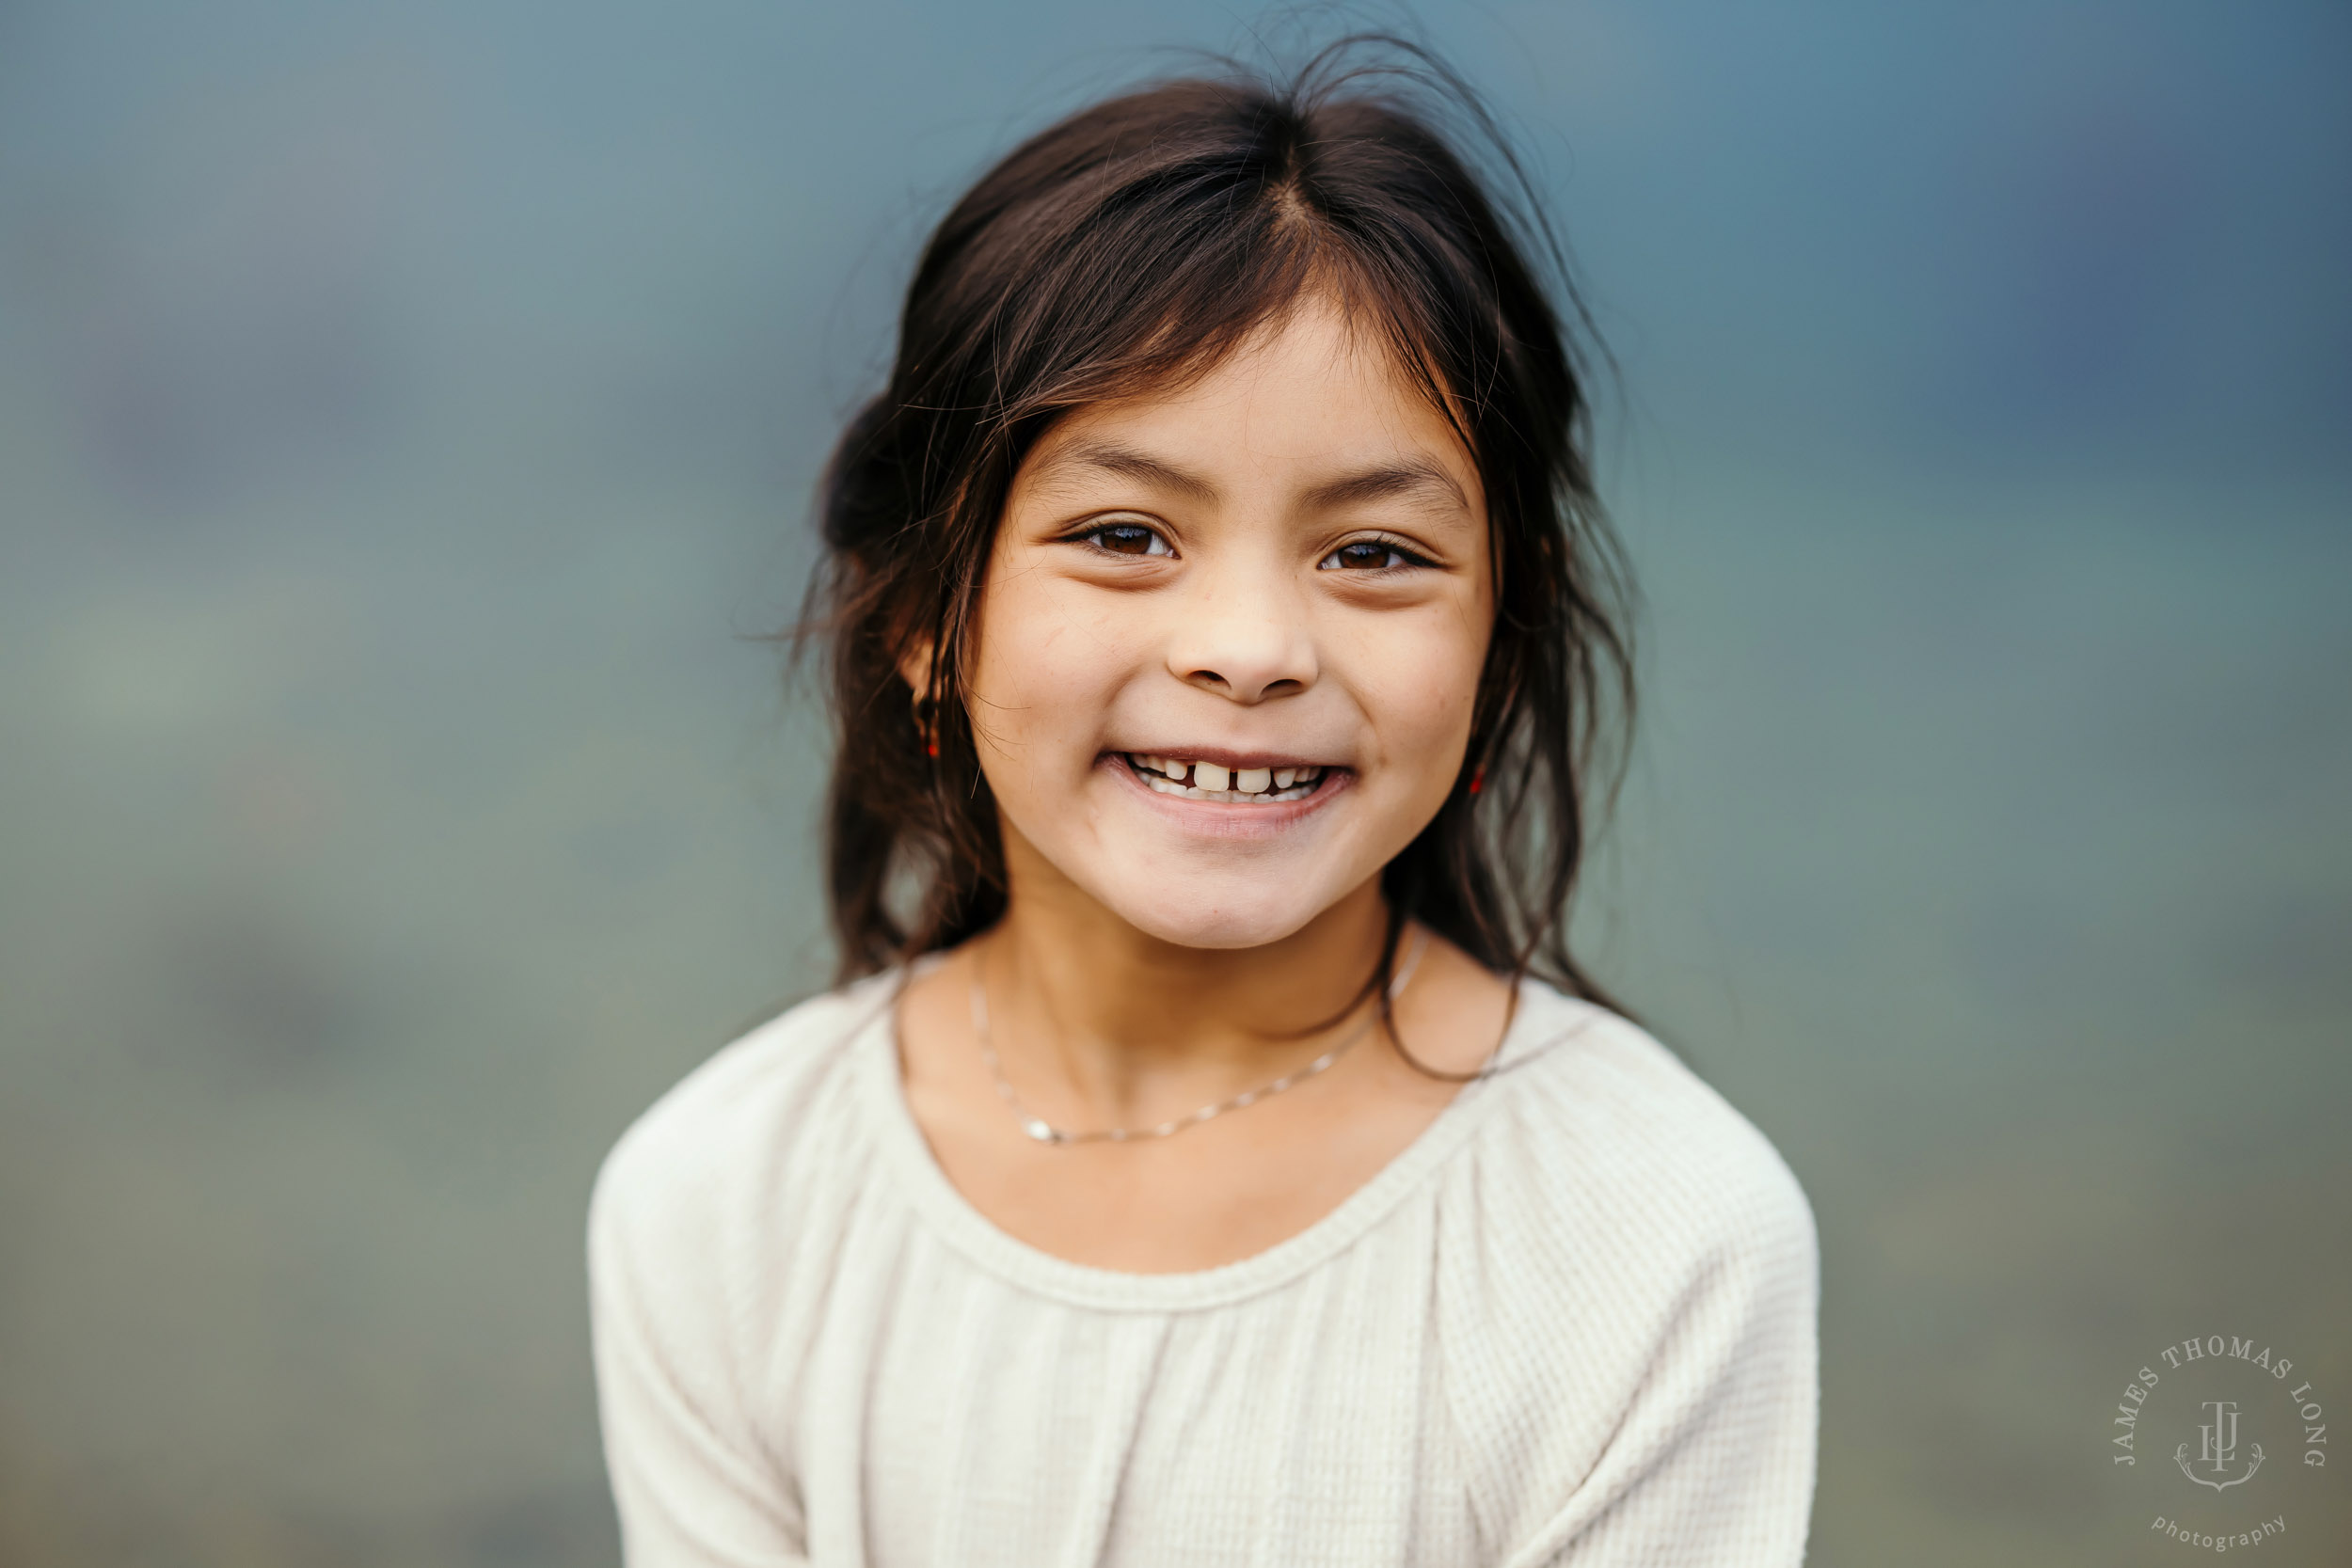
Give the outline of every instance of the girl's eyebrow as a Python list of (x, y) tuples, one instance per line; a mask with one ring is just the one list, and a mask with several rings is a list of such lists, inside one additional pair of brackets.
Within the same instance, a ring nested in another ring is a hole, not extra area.
[(1373, 467), (1318, 484), (1307, 492), (1306, 501), (1311, 508), (1326, 509), (1388, 498), (1435, 491), (1462, 510), (1469, 511), (1469, 501), (1458, 483), (1439, 464), (1426, 457), (1412, 457)]
[[(1470, 502), (1455, 480), (1437, 461), (1424, 457), (1409, 457), (1312, 485), (1303, 499), (1310, 509), (1322, 510), (1431, 490), (1465, 512)], [(1053, 466), (1079, 465), (1106, 471), (1204, 502), (1216, 502), (1221, 494), (1213, 483), (1180, 467), (1131, 448), (1098, 440), (1078, 440), (1054, 457)]]
[(1079, 440), (1063, 449), (1052, 461), (1052, 466), (1077, 465), (1097, 468), (1204, 502), (1216, 502), (1220, 493), (1211, 482), (1185, 469), (1130, 448), (1097, 440)]

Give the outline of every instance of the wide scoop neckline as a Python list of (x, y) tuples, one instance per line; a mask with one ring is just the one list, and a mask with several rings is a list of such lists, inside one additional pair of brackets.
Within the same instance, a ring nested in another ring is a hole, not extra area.
[[(1467, 1084), (1403, 1149), (1334, 1208), (1295, 1234), (1253, 1255), (1207, 1269), (1170, 1273), (1132, 1273), (1070, 1260), (1017, 1239), (980, 1212), (943, 1170), (906, 1102), (898, 1050), (897, 1004), (900, 985), (885, 985), (855, 1047), (857, 1083), (885, 1171), (928, 1227), (974, 1265), (1024, 1291), (1075, 1306), (1098, 1309), (1154, 1312), (1195, 1310), (1226, 1305), (1279, 1288), (1303, 1275), (1360, 1240), (1467, 1141), (1511, 1073), (1500, 1072)], [(1524, 1064), (1526, 1037), (1564, 997), (1537, 980), (1520, 980), (1512, 1021), (1490, 1061), (1498, 1069)]]

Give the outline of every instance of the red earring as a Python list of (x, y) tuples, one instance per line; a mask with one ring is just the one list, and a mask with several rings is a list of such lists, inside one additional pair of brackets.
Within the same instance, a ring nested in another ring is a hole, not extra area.
[(939, 745), (932, 710), (933, 705), (928, 696), (919, 692), (914, 695), (913, 703), (914, 721), (924, 740), (927, 756), (935, 760), (939, 755)]
[(1468, 787), (1468, 793), (1474, 796), (1480, 793), (1486, 769), (1482, 764), (1474, 770), (1472, 778)]

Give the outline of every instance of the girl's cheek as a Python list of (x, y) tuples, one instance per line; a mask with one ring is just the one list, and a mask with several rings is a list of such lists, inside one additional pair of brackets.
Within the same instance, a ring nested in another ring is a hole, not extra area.
[(1091, 726), (1132, 659), (1140, 635), (1139, 617), (1117, 615), (1077, 585), (1055, 581), (1048, 573), (1032, 570), (1001, 574), (987, 595), (982, 621), (979, 694), (997, 713), (997, 729), (1041, 736), (1055, 730)]
[(1470, 707), (1485, 660), (1486, 643), (1450, 607), (1432, 606), (1403, 616), (1365, 618), (1347, 629), (1344, 657), (1355, 673), (1376, 729), (1392, 729), (1401, 744), (1422, 745), (1456, 727), (1467, 732)]

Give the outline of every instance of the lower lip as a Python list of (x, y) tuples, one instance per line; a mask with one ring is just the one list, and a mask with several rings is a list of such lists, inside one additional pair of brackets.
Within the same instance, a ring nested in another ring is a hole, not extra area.
[(1143, 801), (1184, 831), (1200, 836), (1245, 840), (1272, 838), (1297, 825), (1346, 791), (1356, 775), (1349, 768), (1327, 767), (1312, 792), (1296, 800), (1254, 804), (1197, 800), (1161, 793), (1150, 787), (1121, 753), (1108, 753), (1101, 763)]

